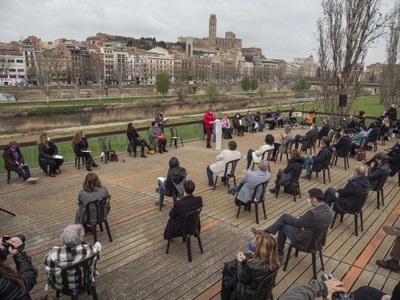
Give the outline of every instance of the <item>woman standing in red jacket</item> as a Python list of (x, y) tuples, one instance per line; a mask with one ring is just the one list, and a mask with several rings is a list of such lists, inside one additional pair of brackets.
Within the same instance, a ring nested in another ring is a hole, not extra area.
[(213, 129), (215, 120), (215, 116), (211, 107), (209, 110), (209, 111), (204, 114), (204, 116), (203, 121), (207, 136), (207, 148), (211, 148), (210, 141), (211, 143), (211, 136)]

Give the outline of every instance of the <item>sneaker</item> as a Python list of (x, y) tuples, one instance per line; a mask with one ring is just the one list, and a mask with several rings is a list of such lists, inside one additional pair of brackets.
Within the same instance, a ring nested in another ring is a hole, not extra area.
[(39, 177), (31, 177), (26, 180), (28, 182), (35, 182), (39, 180)]
[(398, 272), (399, 272), (400, 268), (399, 262), (397, 262), (392, 259), (388, 260), (377, 260), (376, 263), (379, 266), (385, 269), (387, 269), (391, 271)]
[(394, 227), (384, 226), (383, 229), (385, 233), (389, 235), (393, 235), (400, 236), (400, 227)]

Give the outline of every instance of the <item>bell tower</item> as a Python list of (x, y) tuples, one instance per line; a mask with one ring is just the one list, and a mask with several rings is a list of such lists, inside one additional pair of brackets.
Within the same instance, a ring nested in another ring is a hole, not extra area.
[(215, 46), (216, 44), (216, 37), (217, 23), (217, 19), (215, 14), (211, 14), (209, 20), (209, 43), (211, 46)]

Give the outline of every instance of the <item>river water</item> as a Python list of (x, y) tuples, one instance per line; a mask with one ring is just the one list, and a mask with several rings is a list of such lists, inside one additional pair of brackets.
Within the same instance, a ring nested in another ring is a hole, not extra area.
[(184, 116), (206, 112), (211, 104), (216, 112), (215, 113), (229, 111), (244, 111), (250, 109), (254, 112), (261, 110), (265, 111), (268, 106), (281, 106), (282, 110), (290, 108), (288, 105), (314, 101), (314, 98), (278, 98), (274, 99), (261, 99), (225, 100), (214, 103), (200, 101), (180, 104), (169, 104), (167, 101), (154, 103), (136, 104), (120, 106), (117, 105), (104, 107), (98, 107), (91, 109), (84, 109), (79, 111), (61, 114), (33, 115), (22, 116), (4, 117), (0, 119), (0, 134), (23, 133), (37, 131), (37, 132), (54, 129), (103, 124), (117, 122), (124, 122), (154, 118), (160, 111), (164, 112), (164, 116)]

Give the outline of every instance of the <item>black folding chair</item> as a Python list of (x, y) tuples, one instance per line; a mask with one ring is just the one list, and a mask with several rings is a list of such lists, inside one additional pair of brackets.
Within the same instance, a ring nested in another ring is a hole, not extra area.
[(263, 299), (267, 299), (274, 300), (273, 296), (272, 291), (275, 285), (275, 282), (277, 274), (279, 270), (279, 268), (277, 268), (273, 273), (268, 276), (259, 283), (255, 292), (252, 298), (251, 297), (252, 300)]
[[(326, 184), (326, 172), (328, 175), (329, 182), (331, 182), (330, 171), (330, 163), (333, 154), (330, 154), (323, 163), (321, 171), (322, 171), (323, 175), (323, 183)], [(309, 179), (310, 181), (311, 179), (313, 171), (314, 172), (316, 173), (316, 178), (318, 178), (319, 170), (318, 172), (314, 170), (314, 166), (313, 165)]]
[[(111, 241), (112, 243), (112, 238), (110, 230), (108, 223), (107, 216), (105, 213), (105, 208), (107, 203), (109, 204), (111, 196), (109, 196), (104, 198), (93, 201), (86, 204), (85, 208), (86, 220), (84, 224), (86, 225), (90, 225), (92, 227), (92, 231), (94, 239), (94, 243), (98, 242), (97, 241), (97, 225), (99, 225), (101, 231), (103, 232), (103, 228), (102, 224), (105, 223), (104, 224), (106, 228), (110, 243)], [(96, 215), (95, 220), (91, 214), (91, 207), (95, 207), (92, 211), (96, 210)]]
[[(236, 181), (235, 172), (237, 164), (240, 159), (241, 158), (234, 160), (233, 160), (226, 163), (223, 179), (224, 177), (225, 179), (224, 185), (228, 187), (229, 189), (230, 185), (230, 179), (233, 178), (234, 183), (234, 187), (236, 187)], [(217, 183), (218, 179), (218, 175), (216, 175), (216, 177), (213, 190), (214, 188), (215, 190)]]
[(379, 178), (375, 188), (373, 191), (375, 191), (377, 194), (377, 208), (380, 209), (380, 205), (382, 202), (382, 206), (384, 206), (384, 197), (383, 188), (389, 175), (390, 174), (385, 174)]
[(261, 201), (265, 220), (267, 219), (266, 215), (265, 204), (265, 199), (264, 201), (266, 188), (267, 186), (269, 181), (266, 181), (255, 186), (252, 196), (252, 197), (248, 202), (244, 203), (239, 199), (238, 200), (237, 196), (239, 193), (236, 194), (235, 202), (239, 204), (237, 213), (236, 218), (238, 218), (240, 213), (241, 207), (243, 205), (247, 208), (250, 213), (251, 210), (251, 205), (254, 204), (255, 206), (256, 223), (259, 224), (258, 210), (258, 206)]
[[(269, 160), (273, 158), (273, 155), (274, 149), (270, 149), (265, 151), (264, 151), (261, 158), (261, 161), (265, 160)], [(253, 161), (252, 165), (251, 170), (253, 170), (255, 165), (257, 164), (258, 166), (258, 163)]]
[[(72, 300), (79, 300), (79, 295), (86, 292), (90, 294), (94, 300), (97, 300), (98, 298), (94, 280), (96, 264), (100, 257), (100, 255), (96, 254), (81, 260), (80, 261), (69, 266), (61, 269), (62, 289), (60, 290), (56, 288), (54, 284), (50, 280), (50, 284), (56, 291), (56, 298), (59, 299), (61, 294), (71, 296)], [(76, 281), (70, 282), (70, 278), (76, 278)], [(70, 289), (70, 284), (76, 287)]]
[(355, 235), (358, 236), (358, 215), (360, 218), (360, 228), (362, 232), (363, 230), (363, 218), (362, 209), (366, 201), (368, 196), (368, 191), (367, 193), (360, 195), (359, 202), (358, 200), (358, 205), (355, 209), (354, 211), (339, 211), (334, 207), (335, 212), (333, 221), (331, 225), (331, 229), (332, 229), (335, 223), (337, 216), (340, 215), (340, 222), (343, 222), (343, 218), (345, 214), (350, 214), (354, 215), (355, 229)]
[[(172, 182), (174, 186), (173, 193), (172, 192), (173, 203), (175, 204), (178, 200), (179, 199), (183, 198), (184, 194), (183, 190), (183, 186), (186, 181), (187, 172), (182, 176), (176, 176), (172, 178)], [(162, 205), (159, 205), (159, 211), (163, 210), (162, 209)]]
[[(199, 221), (200, 217), (201, 208), (199, 208), (188, 213), (184, 216), (182, 236), (184, 242), (186, 242), (187, 246), (187, 250), (188, 258), (189, 262), (192, 262), (191, 239), (192, 235), (196, 237), (198, 241), (200, 250), (203, 255), (203, 250), (200, 237)], [(168, 239), (166, 254), (168, 254), (169, 253), (170, 243), (172, 239)]]
[(85, 165), (85, 158), (82, 152), (78, 149), (77, 150), (74, 144), (72, 144), (72, 148), (75, 155), (75, 167), (78, 167), (78, 171), (80, 169), (81, 159), (82, 161), (82, 165)]
[(298, 248), (294, 244), (290, 243), (287, 253), (285, 263), (282, 271), (286, 271), (293, 247), (296, 251), (295, 252), (295, 257), (298, 257), (298, 253), (301, 251), (302, 252), (311, 253), (312, 257), (313, 279), (317, 279), (316, 256), (318, 253), (320, 257), (321, 267), (323, 272), (324, 270), (324, 264), (323, 259), (322, 250), (325, 245), (327, 232), (329, 227), (328, 225), (327, 227), (320, 230), (315, 231), (313, 237), (313, 242), (309, 249), (305, 250), (302, 250)]

